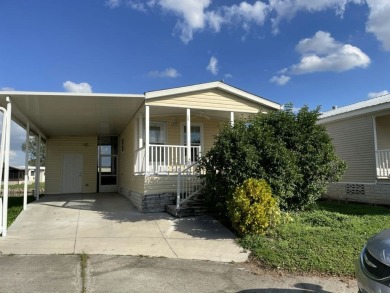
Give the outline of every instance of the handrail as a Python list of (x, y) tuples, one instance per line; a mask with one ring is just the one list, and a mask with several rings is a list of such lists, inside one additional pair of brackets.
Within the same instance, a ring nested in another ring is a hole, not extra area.
[(200, 192), (202, 188), (198, 170), (199, 162), (196, 162), (187, 166), (183, 171), (179, 170), (177, 181), (177, 189), (176, 208), (179, 209), (181, 205), (196, 195)]

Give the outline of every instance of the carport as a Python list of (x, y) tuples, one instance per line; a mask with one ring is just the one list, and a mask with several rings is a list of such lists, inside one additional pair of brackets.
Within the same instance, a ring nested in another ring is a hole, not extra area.
[(129, 199), (118, 194), (106, 193), (93, 194), (47, 195), (40, 200), (29, 204), (29, 208), (21, 214), (11, 226), (7, 238), (0, 238), (0, 253), (5, 254), (77, 254), (81, 253), (111, 255), (138, 255), (157, 257), (206, 260), (226, 262), (241, 262), (247, 259), (248, 253), (244, 252), (235, 242), (235, 236), (219, 222), (208, 216), (182, 218), (178, 219), (172, 217), (166, 213), (155, 213), (143, 214), (136, 209)]
[[(77, 93), (22, 92), (12, 91), (2, 91), (0, 95), (0, 109), (3, 113), (3, 122), (0, 164), (4, 169), (3, 206), (0, 210), (3, 211), (0, 224), (3, 238), (7, 235), (8, 180), (9, 159), (10, 129), (11, 119), (26, 130), (26, 143), (28, 148), (29, 136), (33, 135), (38, 138), (37, 157), (40, 153), (40, 142), (54, 137), (73, 138), (87, 137), (91, 140), (80, 142), (81, 146), (90, 147), (84, 151), (90, 152), (89, 161), (83, 162), (90, 164), (89, 168), (96, 174), (98, 157), (97, 141), (99, 137), (109, 137), (119, 135), (130, 119), (134, 114), (144, 103), (144, 95)], [(83, 186), (82, 190), (73, 187), (80, 184), (80, 174), (76, 173), (79, 162), (77, 154), (70, 152), (66, 158), (68, 164), (64, 167), (69, 172), (63, 172), (70, 176), (61, 179), (70, 190), (61, 190), (61, 192), (96, 192), (98, 188), (97, 179), (91, 181), (88, 188)], [(37, 160), (36, 171), (37, 169), (35, 196), (39, 200), (39, 160)], [(24, 206), (25, 211), (27, 204), (27, 180), (25, 177)], [(28, 161), (28, 152), (26, 152), (25, 166), (27, 175)], [(47, 163), (54, 158), (48, 155)], [(46, 175), (53, 176), (49, 169)]]

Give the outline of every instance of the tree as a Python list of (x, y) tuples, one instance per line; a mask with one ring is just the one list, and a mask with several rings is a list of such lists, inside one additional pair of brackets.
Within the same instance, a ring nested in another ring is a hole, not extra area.
[[(38, 148), (37, 150), (38, 144), (38, 138), (35, 136), (30, 136), (29, 139), (29, 162), (28, 160), (29, 165), (34, 166), (36, 165), (36, 160), (37, 154)], [(41, 166), (45, 166), (46, 152), (46, 144), (42, 141), (41, 140), (40, 151), (40, 164)], [(21, 147), (22, 151), (26, 153), (26, 143), (23, 143)]]
[(297, 210), (304, 209), (315, 203), (326, 190), (328, 183), (339, 180), (346, 167), (345, 163), (337, 157), (331, 140), (324, 126), (317, 124), (319, 108), (310, 112), (308, 107), (302, 107), (298, 113), (294, 113), (291, 105), (287, 105), (284, 110), (255, 115), (248, 119), (240, 119), (236, 121), (234, 126), (227, 124), (222, 127), (211, 149), (202, 159), (200, 164), (206, 171), (204, 177), (205, 183), (204, 194), (207, 204), (216, 208), (221, 217), (228, 218), (226, 203), (231, 197), (236, 187), (241, 185), (245, 180), (250, 178), (265, 179), (270, 185), (273, 193), (278, 199), (282, 210)]

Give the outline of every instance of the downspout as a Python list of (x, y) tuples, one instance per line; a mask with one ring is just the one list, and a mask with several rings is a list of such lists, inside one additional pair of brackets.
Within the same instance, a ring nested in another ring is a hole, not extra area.
[(37, 148), (36, 161), (35, 180), (35, 196), (36, 200), (39, 200), (40, 188), (40, 166), (41, 148), (41, 135), (39, 131), (38, 137)]
[(29, 142), (30, 126), (29, 122), (27, 122), (26, 133), (26, 140), (25, 147), (26, 145), (25, 164), (25, 168), (24, 185), (23, 204), (23, 210), (26, 210), (27, 208), (27, 201), (28, 181), (28, 171), (29, 159)]

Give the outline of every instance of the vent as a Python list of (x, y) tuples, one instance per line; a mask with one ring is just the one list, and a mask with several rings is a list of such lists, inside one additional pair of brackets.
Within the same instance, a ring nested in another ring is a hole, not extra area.
[(346, 194), (349, 195), (365, 195), (365, 191), (364, 184), (346, 184)]
[(362, 262), (365, 269), (373, 279), (377, 280), (381, 280), (390, 278), (390, 266), (385, 265), (370, 254), (366, 248), (363, 254)]

